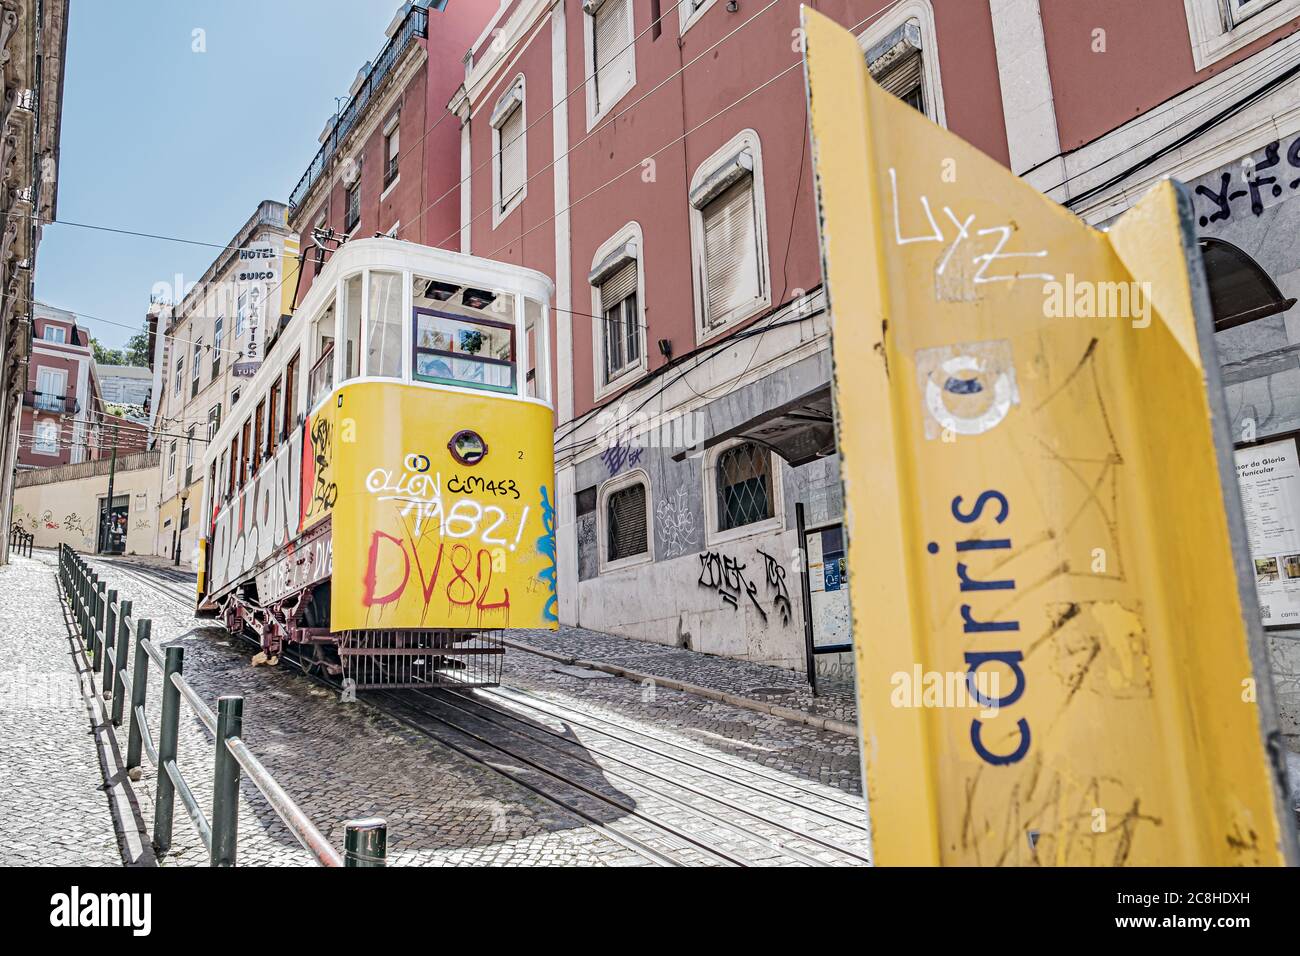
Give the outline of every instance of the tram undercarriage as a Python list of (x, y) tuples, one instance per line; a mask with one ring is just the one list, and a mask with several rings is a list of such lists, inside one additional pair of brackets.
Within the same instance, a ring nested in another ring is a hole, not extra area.
[(262, 661), (275, 664), (286, 650), (296, 654), (306, 669), (328, 675), (357, 690), (419, 688), (454, 686), (463, 688), (497, 686), (500, 682), (504, 653), (503, 630), (449, 629), (384, 629), (332, 632), (328, 625), (330, 583), (328, 579), (265, 606), (257, 602), (255, 582), (240, 585), (219, 601), (218, 617), (232, 634), (244, 634), (260, 643)]

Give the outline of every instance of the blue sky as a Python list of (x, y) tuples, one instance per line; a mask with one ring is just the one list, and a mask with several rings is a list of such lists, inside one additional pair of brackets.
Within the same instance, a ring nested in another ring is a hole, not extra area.
[[(71, 0), (62, 123), (57, 218), (224, 245), (263, 199), (285, 200), (316, 152), (318, 135), (363, 63), (383, 48), (385, 28), (400, 5), (399, 0)], [(152, 287), (181, 273), (189, 283), (197, 280), (217, 253), (215, 249), (52, 224), (45, 227), (36, 269), (36, 298), (52, 305), (126, 324), (130, 329), (83, 317), (80, 321), (103, 343), (117, 348), (141, 325)], [(206, 52), (193, 52), (195, 29), (203, 29)]]

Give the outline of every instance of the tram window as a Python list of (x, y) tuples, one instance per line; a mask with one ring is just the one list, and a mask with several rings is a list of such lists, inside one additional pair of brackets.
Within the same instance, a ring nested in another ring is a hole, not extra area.
[(526, 338), (528, 347), (525, 360), (529, 376), (527, 395), (549, 402), (551, 398), (551, 382), (547, 334), (544, 305), (536, 299), (524, 298), (524, 317)]
[(316, 332), (314, 338), (314, 360), (308, 376), (308, 409), (312, 408), (327, 393), (332, 390), (334, 382), (333, 350), (335, 334), (335, 308), (333, 301), (316, 322)]
[(515, 331), (512, 323), (421, 308), (415, 309), (415, 378), (419, 381), (506, 392), (515, 392)]
[(239, 450), (239, 438), (237, 433), (232, 439), (229, 452), (228, 485), (228, 497), (233, 497), (235, 493), (237, 485), (237, 463), (239, 459), (238, 448)]
[(239, 485), (241, 489), (247, 481), (249, 463), (252, 456), (250, 445), (252, 423), (251, 418), (245, 421), (242, 429), (241, 452), (239, 475)]
[(250, 457), (251, 461), (250, 468), (252, 473), (256, 473), (263, 457), (264, 441), (264, 423), (266, 415), (266, 402), (264, 398), (257, 406), (254, 422), (254, 439)]
[(366, 333), (366, 375), (396, 378), (402, 377), (402, 327), (401, 323), (402, 301), (401, 277), (398, 273), (371, 272), (369, 282), (369, 302)]
[(356, 377), (360, 374), (360, 340), (362, 313), (362, 276), (358, 274), (346, 280), (344, 289), (343, 312), (346, 343), (345, 362), (341, 382)]
[(288, 363), (285, 378), (285, 385), (283, 423), (283, 437), (287, 441), (290, 435), (295, 420), (296, 402), (298, 387), (299, 364), (300, 354), (296, 351)]
[(272, 386), (270, 394), (268, 415), (266, 428), (267, 434), (266, 454), (268, 458), (273, 455), (277, 446), (280, 432), (280, 413), (281, 383), (280, 379), (276, 379)]

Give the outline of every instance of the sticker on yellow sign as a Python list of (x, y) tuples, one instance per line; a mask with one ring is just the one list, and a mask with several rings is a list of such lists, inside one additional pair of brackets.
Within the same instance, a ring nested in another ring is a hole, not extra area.
[(805, 7), (807, 77), (832, 328), (836, 405), (845, 493), (860, 723), (875, 855), (879, 864), (1080, 865), (1278, 864), (1296, 860), (1294, 824), (1284, 805), (1274, 709), (1251, 581), (1241, 568), (1246, 551), (1201, 269), (1182, 189), (1162, 183), (1105, 234), (1093, 229), (871, 81), (855, 36)]
[(329, 521), (332, 540), (331, 630), (434, 628), (556, 628), (552, 415), (545, 405), (491, 396), (474, 396), (381, 382), (343, 384), (308, 420), (303, 451), (302, 531)]

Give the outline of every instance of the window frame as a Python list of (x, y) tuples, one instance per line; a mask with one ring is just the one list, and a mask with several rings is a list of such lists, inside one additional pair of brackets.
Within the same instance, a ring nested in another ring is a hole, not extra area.
[(1300, 0), (1278, 0), (1236, 20), (1231, 16), (1231, 7), (1220, 0), (1184, 0), (1190, 42), (1192, 49), (1195, 70), (1199, 72), (1300, 16)]
[(678, 6), (679, 20), (679, 35), (684, 37), (687, 31), (700, 21), (705, 14), (712, 8), (717, 0), (701, 0), (698, 4), (688, 8), (688, 0), (683, 0)]
[(177, 463), (177, 447), (179, 439), (172, 439), (168, 446), (167, 467), (167, 477), (169, 481), (175, 478)]
[[(394, 114), (385, 125), (382, 132), (382, 140), (384, 160), (383, 175), (383, 191), (381, 195), (381, 200), (386, 197), (400, 179), (400, 160), (401, 156), (400, 141), (400, 114)], [(392, 145), (396, 137), (397, 155), (392, 155)]]
[(57, 420), (46, 418), (42, 418), (37, 420), (31, 451), (35, 454), (56, 457), (60, 454), (59, 440), (60, 430)]
[(201, 336), (192, 341), (191, 394), (191, 398), (197, 397), (199, 391), (201, 386), (201, 363), (203, 344)]
[(213, 354), (211, 374), (214, 380), (220, 374), (221, 366), (222, 343), (224, 338), (224, 313), (217, 316), (214, 322), (213, 333), (214, 338), (213, 347)]
[[(591, 270), (588, 276), (588, 286), (591, 297), (591, 316), (600, 316), (591, 320), (593, 367), (594, 399), (598, 401), (625, 388), (649, 372), (645, 291), (645, 260), (643, 230), (638, 222), (632, 220), (598, 247), (593, 256)], [(605, 266), (609, 260), (629, 248), (637, 267), (637, 301), (636, 318), (640, 343), (640, 355), (636, 364), (630, 363), (618, 374), (606, 381), (605, 370), (605, 340), (607, 332), (602, 291), (604, 281), (613, 276), (623, 265)], [(603, 271), (607, 271), (607, 275), (600, 275), (601, 283), (595, 284), (591, 281)]]
[[(521, 341), (518, 332), (518, 314), (513, 321), (508, 322), (446, 312), (424, 306), (412, 306), (410, 313), (410, 347), (407, 353), (409, 357), (410, 381), (416, 384), (431, 385), (460, 389), (476, 393), (497, 394), (518, 397), (520, 393), (520, 367), (527, 364), (527, 356), (521, 356)], [(478, 325), (509, 330), (513, 360), (509, 362), (486, 356), (476, 356), (470, 360), (461, 355), (420, 346), (418, 340), (419, 315), (429, 315), (471, 325)], [(509, 387), (485, 384), (477, 385), (454, 379), (441, 379), (434, 376), (426, 376), (418, 372), (418, 357), (421, 352), (431, 354), (500, 366), (504, 365), (512, 368), (512, 381)], [(519, 299), (518, 293), (501, 293)]]
[[(41, 341), (48, 342), (54, 344), (67, 344), (67, 329), (63, 326), (48, 322), (44, 326), (42, 332)], [(59, 333), (59, 338), (53, 338), (50, 335), (51, 331)]]
[[(606, 573), (651, 563), (655, 561), (655, 539), (653, 517), (654, 513), (650, 478), (646, 470), (637, 467), (606, 480), (599, 488), (597, 506), (597, 535), (599, 566), (598, 573)], [(635, 484), (643, 484), (645, 488), (646, 528), (646, 552), (611, 561), (608, 554), (608, 535), (609, 529), (608, 506), (612, 495)]]
[[(361, 190), (362, 182), (361, 165), (358, 164), (354, 180), (350, 183), (344, 183), (344, 198), (345, 202), (344, 219), (344, 234), (350, 237), (359, 226), (362, 217), (361, 210)], [(351, 218), (353, 210), (353, 197), (355, 197), (355, 209), (356, 215), (355, 220)]]
[[(703, 470), (704, 486), (705, 539), (707, 546), (725, 543), (760, 534), (783, 532), (785, 525), (785, 513), (781, 459), (771, 449), (745, 438), (735, 438), (717, 444), (705, 453)], [(772, 477), (772, 492), (773, 514), (770, 518), (724, 530), (718, 530), (720, 516), (718, 512), (718, 461), (725, 452), (745, 443), (752, 444), (769, 455), (769, 473)]]
[(934, 15), (930, 0), (906, 0), (897, 7), (890, 8), (888, 15), (878, 19), (857, 36), (858, 42), (865, 58), (873, 49), (910, 21), (914, 21), (919, 30), (924, 114), (939, 125), (947, 128), (946, 113)]
[[(637, 84), (636, 57), (636, 43), (637, 35), (635, 25), (636, 4), (629, 0), (583, 0), (584, 38), (584, 68), (587, 133), (605, 118)], [(627, 84), (602, 99), (597, 81), (596, 44), (595, 26), (597, 13), (609, 3), (624, 3), (628, 8), (626, 41), (631, 58), (631, 65)]]
[[(528, 188), (528, 144), (527, 93), (525, 76), (520, 72), (507, 86), (497, 100), (489, 119), (492, 141), (492, 164), (493, 230), (515, 211), (527, 196)], [(517, 111), (519, 113), (521, 130), (519, 143), (522, 165), (521, 185), (508, 197), (502, 197), (503, 152), (502, 147), (502, 128)]]
[[(697, 166), (691, 181), (688, 198), (690, 225), (696, 344), (701, 345), (728, 333), (740, 324), (769, 308), (772, 301), (772, 281), (768, 240), (767, 216), (761, 145), (757, 132), (747, 128), (739, 133)], [(698, 206), (689, 198), (716, 174), (721, 172), (743, 152), (749, 155), (752, 168), (747, 174), (751, 184), (755, 222), (756, 262), (760, 272), (760, 294), (748, 303), (733, 307), (715, 327), (709, 328), (707, 310), (707, 264), (705, 249), (704, 209), (720, 198), (722, 192)]]

